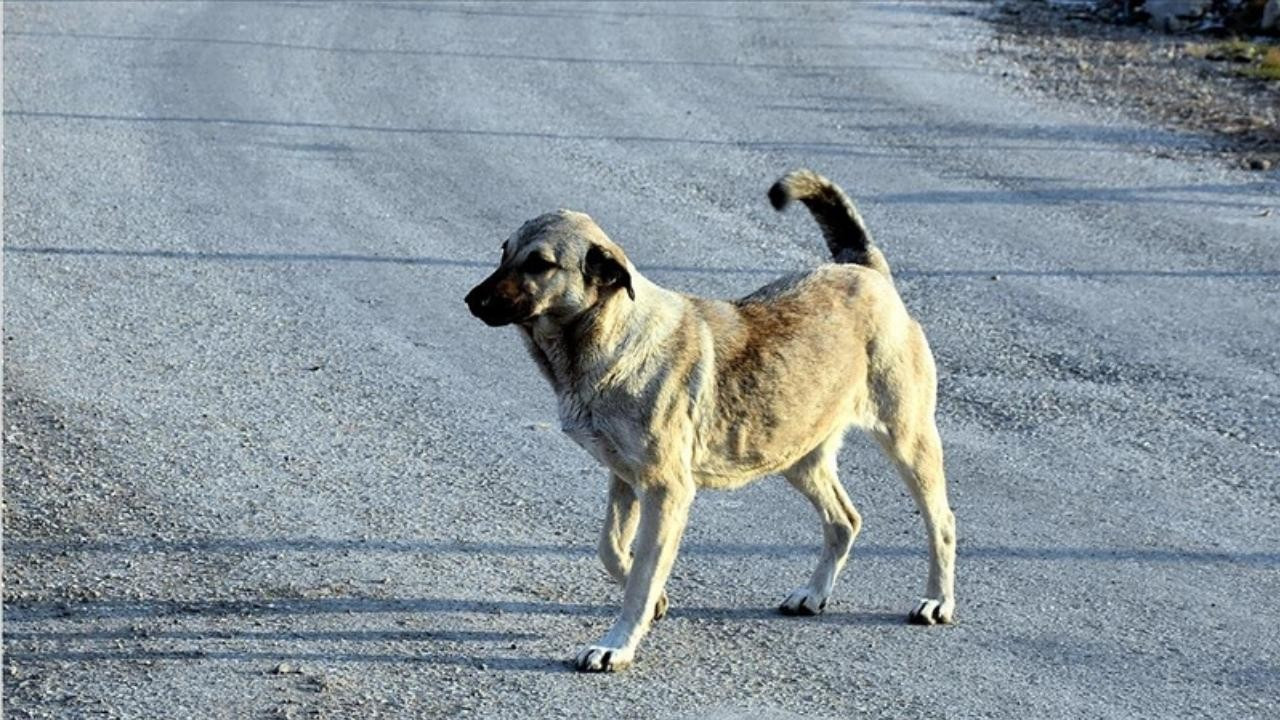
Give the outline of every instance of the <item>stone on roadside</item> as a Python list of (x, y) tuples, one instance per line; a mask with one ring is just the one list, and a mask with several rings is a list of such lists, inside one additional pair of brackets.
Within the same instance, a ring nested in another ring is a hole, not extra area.
[(1264, 8), (1260, 25), (1260, 30), (1267, 32), (1280, 32), (1280, 0), (1269, 0)]
[(1211, 0), (1146, 0), (1141, 9), (1150, 16), (1148, 22), (1153, 28), (1167, 32), (1181, 32), (1190, 28), (1204, 16), (1212, 4)]

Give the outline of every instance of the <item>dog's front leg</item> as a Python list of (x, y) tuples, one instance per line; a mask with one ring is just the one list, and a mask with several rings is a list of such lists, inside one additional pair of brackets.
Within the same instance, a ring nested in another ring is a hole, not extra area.
[[(598, 546), (598, 555), (605, 569), (615, 581), (624, 588), (632, 563), (631, 550), (639, 518), (639, 502), (632, 486), (616, 474), (611, 474), (607, 508)], [(663, 591), (655, 606), (653, 620), (664, 618), (668, 608), (667, 594)]]
[(639, 517), (639, 504), (635, 492), (627, 482), (615, 474), (611, 474), (606, 513), (598, 545), (598, 555), (606, 570), (615, 581), (625, 587), (626, 580), (631, 564), (631, 547)]
[(575, 662), (578, 671), (607, 672), (623, 669), (632, 662), (637, 646), (648, 630), (675, 558), (694, 495), (694, 485), (688, 476), (672, 481), (650, 484), (641, 492), (640, 501), (641, 516), (634, 561), (626, 579), (622, 611), (612, 627), (599, 642), (584, 649), (577, 656)]

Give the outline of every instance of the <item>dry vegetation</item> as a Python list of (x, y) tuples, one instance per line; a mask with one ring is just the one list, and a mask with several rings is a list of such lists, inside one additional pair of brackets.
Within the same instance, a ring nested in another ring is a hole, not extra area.
[(1138, 25), (1118, 24), (1113, 17), (1084, 11), (1055, 8), (1042, 0), (1005, 0), (993, 6), (990, 18), (997, 28), (996, 45), (1026, 68), (1031, 84), (1039, 90), (1104, 106), (1121, 108), (1148, 121), (1194, 136), (1204, 150), (1251, 169), (1268, 170), (1280, 166), (1280, 42), (1275, 38), (1246, 36), (1232, 39), (1202, 34), (1166, 34)]

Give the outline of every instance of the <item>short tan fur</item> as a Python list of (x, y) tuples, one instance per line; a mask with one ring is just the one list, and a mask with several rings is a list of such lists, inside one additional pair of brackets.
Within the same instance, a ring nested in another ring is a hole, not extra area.
[(890, 269), (852, 202), (839, 187), (811, 171), (799, 170), (780, 178), (768, 195), (778, 210), (794, 199), (806, 204), (818, 222), (835, 262), (778, 280), (737, 301), (704, 299), (662, 288), (639, 273), (622, 250), (585, 214), (562, 209), (527, 222), (505, 242), (500, 267), (466, 297), (473, 313), (491, 325), (517, 324), (530, 352), (557, 394), (562, 429), (610, 470), (609, 498), (599, 548), (604, 568), (625, 588), (621, 614), (605, 636), (579, 653), (574, 664), (582, 671), (614, 671), (629, 665), (651, 622), (667, 612), (666, 583), (695, 492), (700, 488), (733, 489), (766, 474), (780, 473), (815, 506), (824, 527), (823, 555), (808, 584), (790, 593), (779, 608), (786, 614), (813, 615), (823, 611), (862, 522), (837, 476), (836, 456), (847, 429), (855, 427), (871, 433), (898, 469), (923, 515), (931, 565), (924, 595), (908, 616), (920, 624), (950, 623), (954, 613), (955, 520), (947, 499), (941, 445), (935, 423), (936, 371), (922, 328), (909, 315), (895, 289)]

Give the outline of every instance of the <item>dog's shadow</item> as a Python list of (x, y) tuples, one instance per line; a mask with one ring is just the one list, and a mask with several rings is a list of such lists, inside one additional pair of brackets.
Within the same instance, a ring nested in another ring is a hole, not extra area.
[(791, 617), (784, 615), (775, 607), (705, 607), (701, 606), (685, 607), (678, 605), (678, 599), (673, 599), (673, 604), (666, 619), (662, 621), (687, 619), (697, 621), (734, 620), (778, 621), (784, 623), (819, 622), (842, 625), (869, 626), (906, 625), (906, 617), (904, 613), (865, 611), (856, 611), (844, 612), (828, 610), (817, 616), (805, 617)]
[[(388, 628), (360, 629), (314, 629), (316, 622), (305, 618), (333, 615), (337, 618), (372, 614), (403, 615), (425, 622), (452, 615), (477, 616), (526, 615), (607, 621), (617, 612), (617, 605), (545, 601), (517, 601), (420, 598), (329, 597), (321, 598), (248, 598), (232, 600), (121, 599), (105, 598), (79, 601), (20, 601), (6, 604), (5, 652), (13, 661), (37, 664), (54, 662), (175, 661), (246, 663), (261, 672), (277, 672), (278, 663), (353, 663), (443, 665), (497, 671), (572, 672), (563, 657), (520, 655), (516, 650), (523, 645), (541, 645), (547, 636), (529, 631)], [(726, 621), (820, 622), (825, 624), (882, 626), (904, 624), (904, 616), (886, 612), (829, 612), (813, 618), (789, 618), (770, 607), (676, 606), (659, 626)], [(314, 647), (318, 643), (333, 643), (333, 650)], [(402, 625), (404, 617), (387, 622)], [(500, 648), (513, 652), (494, 654)]]
[[(618, 599), (601, 587), (599, 603), (551, 600), (397, 597), (348, 595), (313, 597), (258, 595), (226, 599), (114, 597), (9, 599), (4, 606), (4, 650), (9, 659), (34, 663), (117, 661), (222, 661), (242, 664), (247, 672), (269, 672), (278, 663), (398, 663), (509, 671), (570, 672), (561, 655), (570, 639), (549, 626), (568, 623), (605, 626), (618, 612)], [(396, 553), (592, 557), (592, 547), (575, 545), (467, 543), (454, 541), (293, 538), (253, 539), (217, 538), (164, 541), (148, 538), (120, 538), (87, 542), (16, 539), (5, 543), (7, 564), (53, 555), (96, 554), (123, 556), (145, 553), (246, 556), (256, 553), (333, 552)], [(1023, 547), (971, 544), (962, 549), (966, 557), (980, 560), (1055, 563), (1063, 562), (1174, 568), (1229, 566), (1263, 569), (1280, 568), (1280, 555), (1266, 550), (1240, 552), (1189, 548)], [(669, 615), (657, 627), (705, 632), (723, 623), (769, 623), (771, 628), (816, 623), (828, 628), (905, 626), (905, 614), (883, 611), (844, 610), (841, 602), (814, 618), (786, 618), (770, 605), (685, 605), (677, 593)], [(814, 554), (814, 547), (798, 545), (707, 544), (694, 541), (684, 547), (691, 556), (780, 558)], [(899, 558), (923, 554), (915, 546), (859, 546), (860, 557)], [(503, 616), (545, 618), (545, 623), (519, 623), (520, 631), (509, 630), (513, 623), (494, 620)]]
[[(54, 640), (122, 638), (118, 630), (89, 630), (75, 633), (26, 631), (52, 621), (71, 620), (81, 623), (106, 622), (135, 622), (153, 619), (185, 617), (202, 620), (233, 618), (254, 622), (273, 617), (283, 618), (330, 615), (399, 614), (423, 618), (455, 614), (489, 616), (511, 615), (560, 616), (568, 618), (611, 618), (618, 610), (618, 605), (546, 601), (357, 597), (325, 597), (321, 598), (251, 598), (228, 600), (124, 599), (107, 598), (78, 601), (16, 601), (5, 604), (5, 641), (42, 638)], [(853, 625), (888, 625), (905, 623), (904, 616), (888, 612), (827, 612), (812, 618), (789, 618), (770, 606), (752, 607), (674, 606), (665, 622), (672, 620), (775, 620), (781, 622), (800, 622), (816, 620)], [(524, 633), (514, 633), (436, 630), (400, 631), (252, 632), (212, 630), (211, 637), (335, 640), (414, 640), (491, 641), (535, 637)], [(181, 639), (198, 639), (196, 632), (169, 632), (166, 636)], [(143, 637), (159, 637), (154, 633), (146, 632)]]

